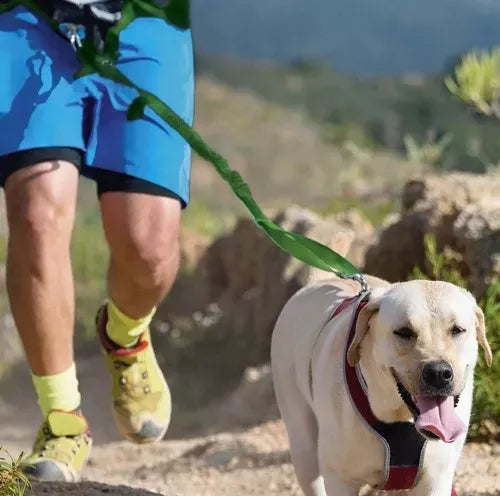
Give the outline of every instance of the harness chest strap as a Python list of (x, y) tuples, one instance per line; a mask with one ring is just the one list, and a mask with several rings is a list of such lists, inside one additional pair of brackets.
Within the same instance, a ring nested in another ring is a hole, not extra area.
[[(334, 311), (327, 323), (354, 304), (355, 306), (343, 357), (344, 378), (349, 396), (353, 407), (365, 425), (383, 444), (385, 453), (384, 474), (384, 480), (378, 489), (387, 490), (407, 490), (413, 488), (418, 481), (423, 464), (426, 440), (416, 429), (414, 423), (406, 422), (385, 423), (378, 420), (371, 409), (365, 389), (361, 383), (362, 375), (359, 366), (351, 367), (347, 360), (347, 351), (354, 337), (358, 315), (368, 302), (369, 292), (343, 300)], [(453, 488), (450, 496), (458, 496)]]

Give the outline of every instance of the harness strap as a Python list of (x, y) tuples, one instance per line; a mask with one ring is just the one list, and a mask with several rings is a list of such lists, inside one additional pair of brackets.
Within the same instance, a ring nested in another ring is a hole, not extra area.
[(349, 298), (344, 299), (336, 308), (332, 314), (327, 320), (321, 327), (314, 338), (310, 350), (309, 354), (308, 375), (308, 379), (309, 391), (311, 399), (314, 398), (312, 370), (312, 357), (318, 341), (327, 324), (336, 316), (348, 307), (355, 301), (364, 297), (368, 294), (368, 291), (363, 293), (363, 291), (356, 296)]

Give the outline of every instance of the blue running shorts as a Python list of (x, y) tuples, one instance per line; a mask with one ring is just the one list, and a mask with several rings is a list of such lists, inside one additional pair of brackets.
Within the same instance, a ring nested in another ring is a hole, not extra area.
[[(97, 181), (100, 193), (111, 190), (128, 190), (176, 197), (185, 206), (189, 200), (190, 148), (180, 136), (147, 107), (143, 119), (128, 121), (126, 116), (127, 108), (137, 95), (136, 91), (95, 74), (75, 80), (73, 76), (79, 66), (73, 46), (54, 31), (42, 20), (21, 6), (0, 15), (0, 139), (0, 184), (4, 185), (9, 175), (19, 169), (42, 161), (68, 160), (80, 168), (82, 174)], [(192, 124), (194, 95), (193, 50), (190, 30), (179, 29), (158, 18), (138, 18), (121, 32), (117, 68), (137, 85), (156, 95), (170, 106), (188, 123)]]

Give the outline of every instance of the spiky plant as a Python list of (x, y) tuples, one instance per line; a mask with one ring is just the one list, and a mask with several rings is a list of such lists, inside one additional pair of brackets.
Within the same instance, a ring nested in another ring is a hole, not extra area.
[[(0, 496), (23, 496), (25, 492), (30, 486), (28, 479), (20, 469), (20, 465), (23, 456), (22, 452), (16, 460), (14, 459), (0, 447)], [(5, 456), (1, 455), (5, 452)]]
[(464, 56), (459, 64), (455, 69), (454, 77), (449, 76), (445, 78), (445, 83), (449, 90), (465, 102), (473, 107), (478, 112), (490, 116), (494, 116), (500, 119), (500, 46), (490, 51), (474, 51)]
[(438, 165), (442, 161), (444, 152), (453, 140), (453, 133), (446, 133), (437, 141), (420, 144), (416, 141), (414, 137), (410, 135), (405, 135), (404, 142), (408, 159), (412, 161), (430, 165)]

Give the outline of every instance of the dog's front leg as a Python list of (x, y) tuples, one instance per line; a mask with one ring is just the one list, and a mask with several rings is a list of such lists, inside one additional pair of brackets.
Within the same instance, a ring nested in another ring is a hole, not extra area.
[(450, 496), (452, 493), (452, 483), (445, 483), (437, 485), (437, 483), (431, 487), (425, 486), (420, 487), (416, 487), (412, 493), (411, 492), (412, 496)]
[(327, 496), (359, 496), (360, 486), (358, 485), (354, 485), (348, 484), (344, 481), (333, 471), (327, 471), (323, 474), (326, 491)]
[(426, 451), (426, 456), (422, 475), (411, 496), (450, 496), (451, 494), (454, 476), (456, 468), (460, 445), (446, 445), (440, 442), (433, 443), (429, 441)]
[(453, 472), (450, 473), (447, 471), (436, 477), (423, 477), (412, 492), (412, 496), (450, 496), (452, 491), (453, 479)]

